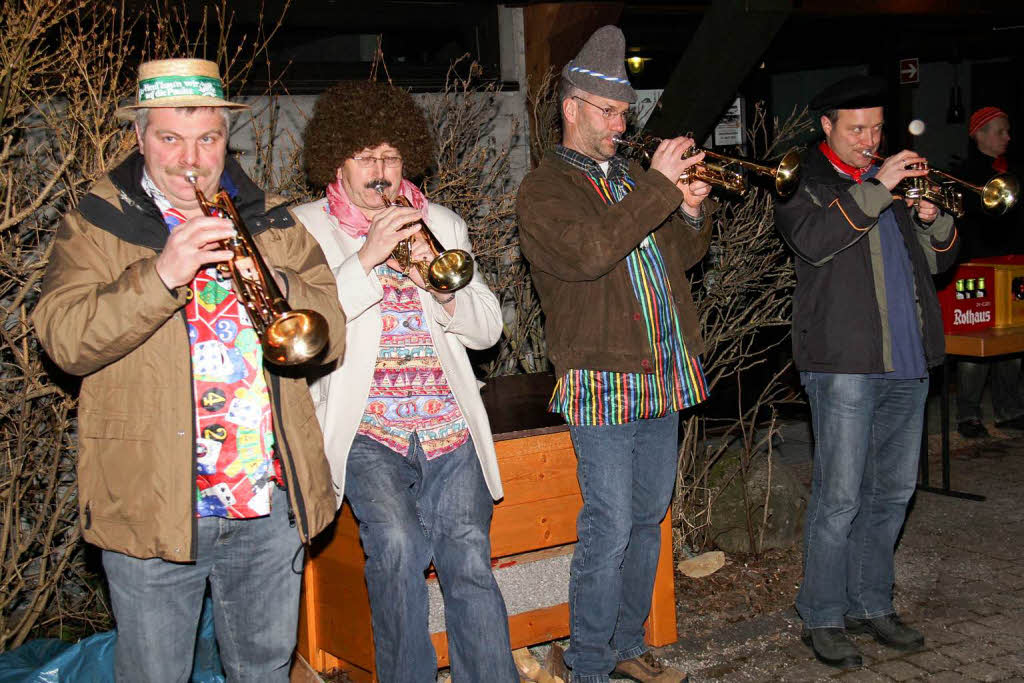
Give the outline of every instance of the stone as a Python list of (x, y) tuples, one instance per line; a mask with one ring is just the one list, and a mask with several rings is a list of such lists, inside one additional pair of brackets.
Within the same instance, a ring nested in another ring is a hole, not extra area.
[(809, 492), (788, 467), (773, 461), (770, 474), (771, 490), (768, 502), (768, 515), (762, 548), (753, 548), (748, 530), (748, 508), (754, 543), (758, 543), (764, 512), (765, 494), (769, 479), (767, 452), (761, 452), (753, 455), (746, 477), (746, 498), (744, 494), (740, 470), (741, 454), (739, 450), (731, 449), (722, 455), (711, 469), (708, 480), (714, 500), (710, 518), (710, 537), (717, 548), (727, 553), (743, 553), (760, 552), (771, 549), (789, 547), (801, 540)]
[(872, 666), (872, 670), (885, 675), (897, 681), (904, 681), (916, 678), (926, 673), (925, 671), (905, 661), (896, 660), (881, 663)]
[(1000, 668), (988, 662), (974, 662), (959, 669), (959, 672), (976, 681), (984, 681), (988, 682), (995, 681), (1001, 681), (1008, 677), (1008, 674)]
[(714, 573), (724, 566), (725, 560), (725, 554), (721, 551), (712, 551), (703, 553), (695, 557), (679, 562), (677, 566), (678, 570), (687, 577), (694, 578), (701, 578)]

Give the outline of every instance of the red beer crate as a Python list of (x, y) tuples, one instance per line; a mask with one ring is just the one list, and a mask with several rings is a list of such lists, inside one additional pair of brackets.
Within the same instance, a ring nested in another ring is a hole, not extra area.
[(994, 284), (994, 271), (993, 266), (969, 264), (965, 264), (957, 267), (949, 284), (938, 292), (939, 300), (942, 311), (945, 334), (953, 334), (976, 331), (994, 326), (996, 315), (992, 288)]
[(1024, 326), (1024, 255), (1008, 255), (974, 260), (964, 265), (972, 267), (985, 267), (993, 270), (993, 278), (990, 284), (986, 283), (993, 293), (992, 299), (994, 303), (993, 326), (997, 328)]

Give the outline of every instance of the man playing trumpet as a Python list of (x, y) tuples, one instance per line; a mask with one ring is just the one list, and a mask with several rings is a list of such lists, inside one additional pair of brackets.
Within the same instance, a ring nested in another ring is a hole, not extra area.
[[(503, 496), (490, 428), (466, 349), (484, 349), (496, 343), (503, 327), (498, 301), (479, 274), (455, 292), (433, 289), (417, 267), (405, 268), (392, 256), (398, 244), (418, 234), (423, 220), (444, 247), (471, 252), (466, 223), (449, 209), (428, 201), (405, 176), (419, 177), (433, 161), (434, 144), (422, 112), (407, 91), (373, 82), (344, 82), (327, 90), (318, 100), (304, 135), (304, 165), (311, 182), (327, 189), (326, 198), (300, 207), (296, 211), (322, 246), (337, 279), (341, 305), (348, 318), (346, 359), (312, 386), (339, 503), (346, 496), (359, 525), (366, 561), (366, 578), (372, 615), (377, 676), (384, 683), (434, 682), (437, 662), (428, 631), (428, 600), (424, 572), (433, 561), (442, 589), (454, 680), (517, 683), (518, 677), (511, 655), (506, 609), (491, 570), (489, 532), (493, 501)], [(415, 238), (410, 247), (412, 263), (429, 261), (435, 256), (424, 240)], [(410, 206), (398, 205), (403, 196)]]
[(60, 224), (33, 319), (42, 344), (58, 366), (83, 378), (79, 408), (78, 496), (84, 539), (100, 547), (118, 629), (114, 666), (118, 681), (185, 681), (190, 674), (201, 607), (209, 580), (220, 652), (229, 680), (287, 681), (296, 636), (303, 545), (333, 520), (335, 509), (327, 464), (304, 377), (285, 376), (264, 363), (263, 350), (234, 283), (216, 268), (236, 255), (222, 243), (234, 233), (231, 220), (203, 215), (189, 174), (209, 197), (221, 186), (228, 192), (290, 305), (319, 311), (331, 330), (325, 361), (339, 357), (344, 345), (344, 324), (333, 279), (317, 243), (295, 221), (280, 198), (265, 195), (227, 154), (230, 111), (247, 107), (225, 101), (217, 64), (194, 58), (151, 61), (140, 65), (137, 104), (117, 109), (118, 118), (134, 121), (139, 149), (97, 182)]
[(892, 604), (894, 546), (915, 486), (925, 402), (928, 391), (928, 368), (943, 362), (944, 342), (941, 315), (931, 275), (953, 265), (958, 244), (953, 218), (923, 199), (917, 206), (893, 197), (893, 191), (904, 178), (926, 175), (927, 171), (911, 167), (926, 161), (913, 151), (903, 150), (876, 165), (873, 159), (882, 140), (884, 80), (857, 75), (828, 87), (812, 100), (811, 108), (823, 112), (820, 121), (826, 139), (803, 155), (800, 186), (791, 200), (776, 205), (775, 218), (779, 231), (797, 256), (792, 335), (794, 358), (811, 407), (815, 445), (812, 491), (805, 524), (804, 577), (795, 603), (804, 623), (803, 639), (823, 663), (842, 668), (859, 668), (862, 656), (846, 634), (866, 632), (888, 646), (909, 651), (923, 646), (923, 635), (901, 622)]
[(625, 39), (620, 29), (608, 25), (596, 31), (562, 73), (559, 95), (563, 128), (562, 140), (523, 181), (517, 200), (523, 254), (528, 260), (546, 318), (546, 340), (558, 381), (548, 409), (562, 414), (568, 424), (576, 453), (583, 506), (577, 521), (578, 542), (572, 559), (569, 590), (570, 646), (565, 656), (574, 683), (605, 683), (613, 670), (641, 681), (678, 682), (686, 675), (663, 665), (645, 645), (643, 624), (649, 613), (660, 542), (659, 524), (666, 513), (675, 485), (680, 411), (706, 399), (707, 392), (699, 356), (703, 345), (685, 271), (704, 257), (711, 235), (709, 184), (681, 181), (680, 176), (703, 159), (703, 153), (683, 159), (693, 140), (683, 137), (660, 142), (647, 171), (616, 154), (615, 138), (625, 132), (625, 116), (636, 97), (624, 70)]

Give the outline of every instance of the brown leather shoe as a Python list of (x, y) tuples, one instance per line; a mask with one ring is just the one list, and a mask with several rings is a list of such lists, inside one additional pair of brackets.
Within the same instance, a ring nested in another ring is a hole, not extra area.
[(648, 651), (639, 657), (618, 662), (614, 670), (615, 673), (628, 676), (641, 683), (689, 683), (688, 675), (672, 667), (668, 667)]

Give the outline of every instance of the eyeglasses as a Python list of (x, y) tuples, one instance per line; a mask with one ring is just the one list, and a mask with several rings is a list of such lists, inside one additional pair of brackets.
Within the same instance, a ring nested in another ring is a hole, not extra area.
[(611, 107), (602, 107), (583, 98), (578, 96), (573, 96), (573, 98), (586, 103), (600, 110), (603, 118), (607, 120), (620, 117), (624, 118), (630, 109), (618, 110)]
[(359, 168), (369, 168), (378, 162), (382, 162), (385, 167), (392, 168), (400, 166), (403, 159), (399, 156), (386, 156), (382, 157), (368, 156), (356, 156), (351, 158)]

